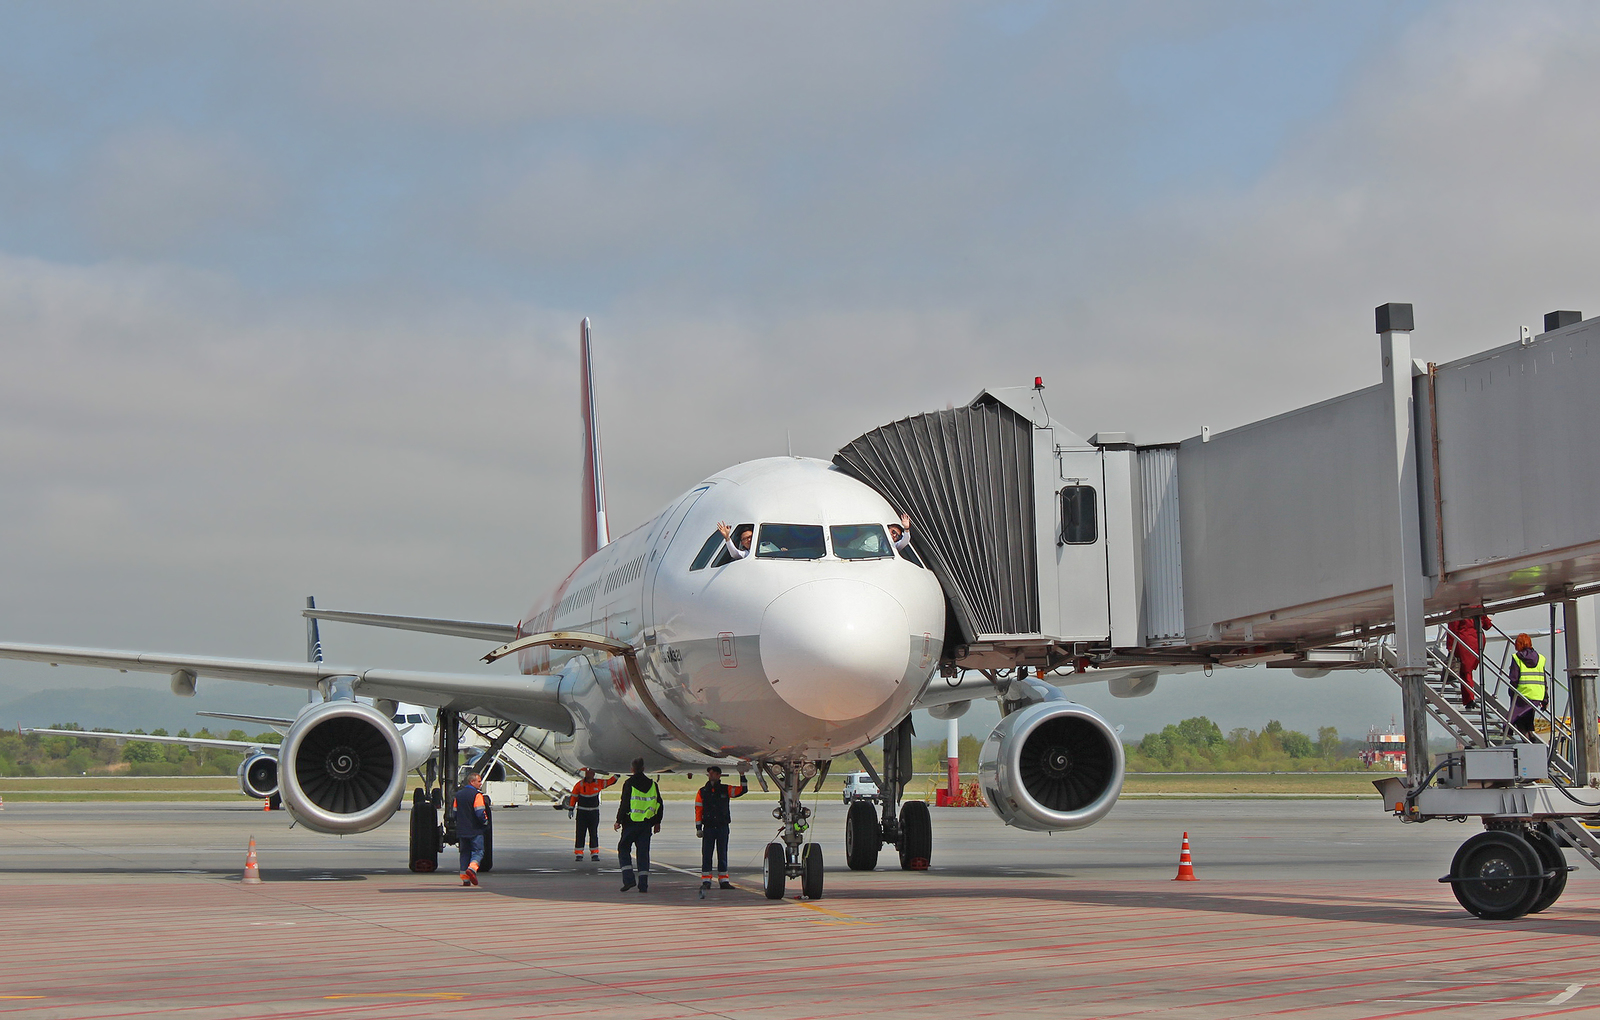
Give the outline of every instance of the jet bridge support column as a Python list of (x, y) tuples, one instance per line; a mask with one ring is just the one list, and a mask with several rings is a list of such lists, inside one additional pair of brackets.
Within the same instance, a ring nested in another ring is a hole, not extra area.
[(1569, 703), (1574, 735), (1574, 765), (1579, 783), (1592, 786), (1600, 782), (1600, 734), (1597, 730), (1596, 676), (1600, 671), (1600, 637), (1597, 633), (1596, 596), (1564, 600), (1565, 646), (1570, 697)]
[(1424, 609), (1426, 579), (1423, 570), (1412, 359), (1409, 334), (1413, 327), (1413, 307), (1407, 303), (1390, 303), (1376, 308), (1376, 327), (1381, 339), (1383, 386), (1391, 400), (1390, 430), (1392, 462), (1385, 465), (1385, 516), (1391, 538), (1391, 572), (1395, 625), (1396, 673), (1401, 677), (1403, 724), (1406, 743), (1407, 786), (1418, 790), (1429, 771), (1425, 673), (1428, 667)]

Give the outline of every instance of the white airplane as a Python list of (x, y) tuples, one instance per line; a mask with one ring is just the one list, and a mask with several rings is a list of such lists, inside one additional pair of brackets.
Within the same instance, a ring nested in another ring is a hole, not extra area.
[[(449, 673), (1, 643), (0, 657), (171, 674), (174, 692), (191, 693), (199, 676), (308, 688), (322, 695), (289, 726), (278, 757), (283, 803), (301, 824), (328, 833), (364, 832), (387, 821), (401, 805), (409, 754), (395, 721), (401, 700), (439, 708), (440, 779), (446, 799), (455, 780), (460, 712), (504, 719), (503, 740), (521, 726), (545, 732), (527, 741), (567, 765), (620, 773), (638, 756), (652, 769), (752, 766), (778, 788), (783, 831), (764, 854), (764, 893), (781, 899), (787, 879), (799, 878), (806, 897), (822, 896), (823, 851), (806, 837), (810, 812), (800, 799), (838, 757), (853, 753), (880, 780), (882, 815), (863, 800), (847, 816), (846, 854), (851, 868), (874, 868), (881, 846), (894, 843), (906, 868), (925, 867), (933, 847), (928, 805), (916, 800), (894, 808), (910, 775), (910, 712), (919, 707), (957, 716), (974, 697), (1001, 697), (1008, 714), (989, 739), (993, 764), (984, 777), (993, 808), (1009, 824), (1042, 830), (1075, 828), (1098, 821), (1116, 801), (1123, 775), (1123, 747), (1108, 723), (1021, 669), (933, 679), (943, 655), (947, 606), (934, 574), (896, 552), (887, 531), (901, 516), (880, 493), (822, 460), (782, 456), (735, 465), (695, 485), (631, 533), (609, 539), (587, 320), (580, 326), (581, 396), (585, 434), (583, 561), (512, 625), (306, 609), (307, 617), (501, 642), (484, 660), (515, 659), (519, 674)], [(414, 870), (433, 870), (441, 841), (447, 841), (420, 789), (413, 798), (411, 858)], [(747, 555), (736, 558), (723, 543), (720, 522), (754, 531)], [(883, 738), (886, 776), (879, 777), (860, 749)]]
[[(244, 755), (237, 772), (241, 795), (251, 799), (267, 801), (269, 809), (281, 808), (282, 800), (279, 788), (279, 745), (268, 741), (239, 741), (226, 739), (132, 733), (127, 732), (71, 730), (33, 727), (20, 729), (24, 733), (114, 740), (119, 744), (132, 741), (186, 746), (193, 749), (208, 747), (239, 751)], [(437, 743), (435, 726), (421, 706), (398, 704), (391, 720), (400, 733), (405, 752), (405, 771), (419, 771), (432, 760)], [(265, 726), (286, 735), (299, 716), (321, 702), (314, 691), (313, 696), (294, 718), (288, 718), (220, 712), (196, 712), (200, 716)], [(307, 620), (308, 638), (308, 663), (322, 662), (322, 650), (316, 618)], [(307, 597), (307, 609), (315, 609), (314, 598)]]

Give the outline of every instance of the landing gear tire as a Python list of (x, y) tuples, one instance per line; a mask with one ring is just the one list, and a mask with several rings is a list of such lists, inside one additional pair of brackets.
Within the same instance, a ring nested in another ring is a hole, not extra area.
[(784, 898), (787, 866), (785, 847), (780, 843), (769, 843), (766, 848), (763, 859), (762, 880), (764, 895), (768, 900), (780, 900)]
[(857, 800), (851, 803), (847, 814), (845, 836), (846, 859), (849, 869), (859, 871), (870, 871), (875, 869), (883, 840), (882, 825), (872, 803)]
[(437, 870), (440, 845), (438, 826), (434, 808), (425, 791), (419, 788), (414, 793), (410, 816), (409, 849), (410, 871), (417, 873), (431, 873)]
[(487, 872), (492, 870), (494, 865), (493, 852), (493, 846), (494, 828), (492, 807), (486, 807), (485, 812), (488, 819), (483, 836), (484, 842), (484, 850), (482, 860), (479, 867), (479, 872)]
[(823, 850), (819, 844), (809, 843), (802, 847), (801, 860), (801, 890), (804, 897), (809, 900), (819, 900), (823, 897), (824, 869)]
[(1510, 920), (1528, 913), (1541, 896), (1546, 882), (1539, 875), (1545, 869), (1538, 852), (1521, 836), (1511, 831), (1491, 830), (1476, 834), (1459, 848), (1451, 864), (1451, 886), (1457, 900), (1468, 912), (1487, 920)]
[(1528, 913), (1540, 913), (1555, 903), (1565, 890), (1569, 874), (1565, 857), (1559, 845), (1548, 834), (1536, 829), (1527, 831), (1525, 838), (1539, 856), (1543, 871), (1555, 873), (1545, 880), (1542, 891)]
[(908, 801), (902, 805), (900, 815), (900, 839), (898, 847), (902, 870), (927, 870), (932, 853), (932, 838), (931, 817), (926, 802)]

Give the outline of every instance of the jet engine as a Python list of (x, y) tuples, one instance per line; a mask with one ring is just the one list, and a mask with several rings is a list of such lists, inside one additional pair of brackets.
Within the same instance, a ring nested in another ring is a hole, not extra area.
[(371, 706), (337, 699), (304, 711), (287, 733), (278, 754), (282, 801), (299, 823), (315, 831), (331, 834), (353, 834), (370, 830), (386, 822), (400, 806), (406, 782), (405, 751), (402, 737), (390, 718)]
[(1039, 831), (1066, 830), (1090, 826), (1107, 814), (1119, 796), (1125, 772), (1124, 750), (1116, 732), (1098, 714), (1083, 706), (1063, 700), (1047, 700), (1006, 715), (985, 741), (980, 755), (979, 778), (985, 795), (997, 815), (1008, 825)]
[(278, 767), (277, 759), (272, 754), (256, 753), (246, 758), (240, 765), (237, 773), (241, 791), (244, 796), (260, 800), (268, 799), (279, 792)]

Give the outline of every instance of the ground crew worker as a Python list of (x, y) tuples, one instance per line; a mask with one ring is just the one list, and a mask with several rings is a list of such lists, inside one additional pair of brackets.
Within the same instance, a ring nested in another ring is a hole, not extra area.
[(481, 791), (483, 776), (477, 772), (469, 776), (468, 782), (456, 792), (453, 807), (461, 864), (461, 881), (463, 886), (479, 885), (478, 872), (484, 853), (484, 835), (488, 828), (489, 820), (488, 814), (489, 802)]
[(1515, 690), (1510, 722), (1512, 726), (1529, 738), (1533, 738), (1536, 705), (1542, 708), (1547, 704), (1549, 673), (1546, 658), (1534, 648), (1529, 634), (1521, 633), (1515, 637), (1516, 652), (1511, 661), (1511, 680)]
[(1448, 653), (1453, 661), (1454, 670), (1459, 679), (1464, 708), (1472, 709), (1476, 702), (1476, 675), (1481, 656), (1484, 635), (1491, 625), (1491, 618), (1485, 615), (1451, 621), (1446, 627), (1450, 637)]
[(641, 893), (648, 892), (650, 842), (652, 833), (659, 833), (663, 814), (663, 805), (658, 785), (645, 775), (643, 758), (635, 758), (632, 763), (632, 773), (623, 786), (619, 799), (617, 818), (614, 828), (622, 833), (618, 847), (619, 861), (624, 876), (621, 891), (625, 892), (636, 886), (633, 850), (637, 847), (638, 858), (637, 885)]
[(729, 801), (748, 793), (748, 781), (741, 771), (739, 787), (733, 788), (721, 783), (721, 769), (712, 765), (707, 771), (707, 783), (697, 791), (695, 806), (696, 833), (702, 840), (702, 892), (711, 888), (713, 850), (717, 855), (719, 889), (733, 889), (728, 872), (728, 847), (731, 819)]
[(570, 817), (576, 816), (575, 863), (582, 863), (584, 844), (586, 832), (592, 861), (600, 861), (598, 845), (598, 824), (600, 816), (600, 792), (617, 782), (617, 776), (611, 776), (603, 780), (597, 779), (593, 768), (584, 768), (581, 780), (571, 789), (566, 802)]

